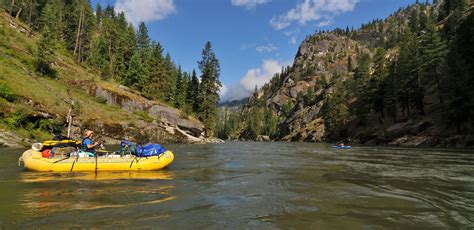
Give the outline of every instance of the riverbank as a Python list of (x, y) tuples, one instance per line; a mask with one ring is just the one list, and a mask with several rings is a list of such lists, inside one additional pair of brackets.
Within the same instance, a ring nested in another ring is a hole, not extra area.
[(21, 137), (12, 132), (4, 130), (0, 130), (0, 148), (18, 148), (25, 147), (29, 146), (32, 141), (28, 139), (24, 138)]

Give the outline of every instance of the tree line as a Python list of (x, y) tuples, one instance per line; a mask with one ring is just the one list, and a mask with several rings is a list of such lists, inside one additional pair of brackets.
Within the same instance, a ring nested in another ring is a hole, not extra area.
[[(473, 93), (473, 63), (472, 42), (467, 37), (472, 37), (474, 25), (472, 21), (474, 16), (472, 10), (468, 12), (468, 3), (463, 0), (444, 1), (438, 12), (427, 3), (422, 4), (417, 3), (407, 11), (409, 16), (406, 24), (397, 31), (388, 31), (389, 37), (396, 38), (376, 48), (373, 55), (362, 52), (357, 53), (358, 65), (353, 75), (338, 91), (347, 99), (357, 97), (357, 104), (348, 109), (347, 103), (341, 103), (336, 110), (342, 111), (331, 115), (332, 119), (341, 117), (330, 126), (342, 126), (351, 114), (361, 117), (370, 113), (378, 113), (381, 119), (389, 116), (395, 123), (404, 121), (413, 116), (422, 116), (426, 114), (427, 101), (429, 96), (436, 95), (437, 102), (444, 110), (444, 118), (449, 125), (455, 125), (460, 133), (467, 131), (462, 129), (462, 124), (469, 121), (471, 115), (474, 108), (472, 100)], [(388, 52), (398, 50), (394, 55)], [(380, 26), (370, 28), (377, 30)], [(403, 21), (396, 23), (403, 25)]]
[(220, 65), (209, 41), (205, 44), (202, 53), (202, 59), (198, 62), (199, 76), (194, 69), (189, 72), (183, 71), (172, 59), (170, 53), (165, 53), (161, 44), (149, 37), (148, 30), (144, 22), (140, 23), (137, 28), (127, 21), (124, 12), (116, 12), (112, 6), (97, 5), (95, 11), (88, 0), (2, 0), (0, 4), (10, 15), (28, 24), (31, 29), (30, 36), (34, 32), (39, 33), (36, 55), (36, 68), (39, 73), (46, 76), (55, 77), (56, 71), (53, 64), (56, 60), (57, 53), (67, 53), (72, 56), (77, 63), (96, 69), (103, 80), (115, 81), (138, 91), (147, 98), (164, 102), (170, 105), (183, 110), (186, 114), (194, 114), (207, 126), (209, 136), (215, 130), (217, 115), (217, 104), (219, 100), (220, 74)]

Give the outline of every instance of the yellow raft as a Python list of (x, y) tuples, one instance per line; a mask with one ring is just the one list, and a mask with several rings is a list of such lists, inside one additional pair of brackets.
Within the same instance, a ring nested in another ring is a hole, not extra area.
[(148, 171), (159, 170), (164, 168), (172, 163), (174, 159), (174, 154), (170, 151), (166, 151), (158, 156), (144, 157), (139, 158), (129, 155), (122, 156), (114, 155), (94, 157), (80, 157), (58, 158), (43, 158), (41, 152), (30, 149), (23, 153), (19, 161), (23, 162), (25, 168), (36, 171), (51, 172), (85, 172), (89, 171), (93, 172), (104, 171)]

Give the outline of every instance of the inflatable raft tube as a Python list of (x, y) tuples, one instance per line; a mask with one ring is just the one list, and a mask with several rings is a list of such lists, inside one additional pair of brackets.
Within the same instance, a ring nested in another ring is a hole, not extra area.
[(81, 157), (57, 158), (46, 158), (42, 156), (41, 152), (31, 149), (29, 149), (23, 153), (18, 162), (22, 162), (25, 168), (35, 171), (50, 172), (87, 172), (110, 171), (151, 171), (163, 169), (172, 163), (174, 159), (174, 154), (170, 151), (166, 151), (158, 156), (142, 157), (140, 158), (128, 155), (121, 157), (117, 157), (113, 155), (106, 157)]

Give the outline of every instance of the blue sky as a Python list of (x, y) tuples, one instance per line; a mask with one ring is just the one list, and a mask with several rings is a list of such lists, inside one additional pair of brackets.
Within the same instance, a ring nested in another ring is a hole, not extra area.
[(201, 56), (201, 51), (206, 41), (211, 41), (215, 52), (221, 64), (221, 80), (224, 86), (221, 93), (221, 100), (241, 99), (251, 93), (256, 85), (260, 86), (269, 80), (274, 73), (280, 70), (282, 65), (290, 65), (297, 51), (299, 44), (304, 40), (305, 36), (313, 34), (316, 30), (324, 30), (347, 26), (357, 28), (362, 24), (377, 18), (384, 18), (399, 8), (415, 2), (415, 0), (92, 0), (91, 4), (95, 7), (97, 3), (104, 5), (114, 5), (117, 10), (126, 12), (127, 19), (135, 24), (141, 21), (145, 21), (152, 39), (161, 43), (166, 51), (170, 53), (176, 64), (181, 65), (183, 70), (190, 71), (197, 66), (197, 62)]

